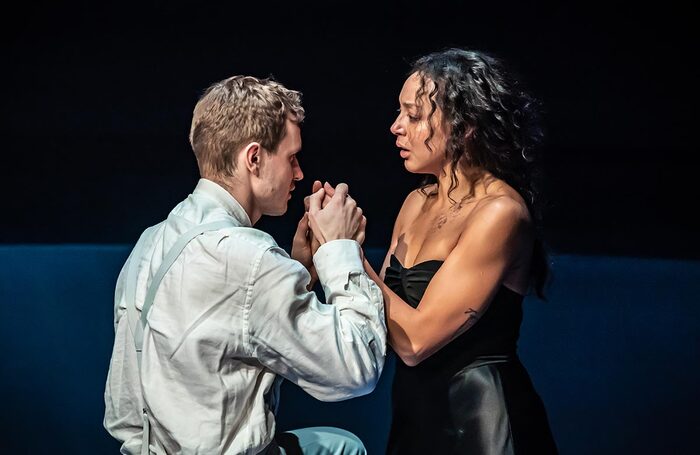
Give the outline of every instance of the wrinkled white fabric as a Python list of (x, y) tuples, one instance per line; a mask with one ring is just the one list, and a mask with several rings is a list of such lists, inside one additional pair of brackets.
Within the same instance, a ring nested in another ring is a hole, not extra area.
[[(212, 454), (258, 453), (269, 444), (274, 435), (280, 377), (288, 379), (322, 401), (337, 401), (372, 392), (383, 368), (386, 345), (386, 330), (381, 292), (363, 271), (359, 245), (353, 240), (336, 240), (322, 245), (313, 258), (328, 304), (321, 303), (313, 292), (306, 291), (311, 276), (300, 263), (290, 258), (268, 234), (253, 228), (245, 211), (229, 193), (213, 182), (201, 178), (194, 192), (171, 211), (167, 219), (141, 238), (144, 243), (140, 257), (130, 256), (118, 278), (115, 295), (115, 341), (105, 392), (105, 428), (122, 443), (122, 453), (139, 453), (141, 447), (142, 408), (146, 407), (151, 424), (151, 451), (155, 453)], [(148, 286), (166, 254), (180, 235), (197, 225), (229, 218), (236, 227), (204, 233), (190, 242), (164, 277), (149, 313), (145, 332), (140, 376), (125, 300), (126, 271), (131, 261), (139, 261), (135, 305), (140, 313)]]

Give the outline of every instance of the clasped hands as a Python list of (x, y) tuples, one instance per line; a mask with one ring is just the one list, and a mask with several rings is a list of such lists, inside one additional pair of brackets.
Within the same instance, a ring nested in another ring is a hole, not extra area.
[(322, 184), (317, 179), (312, 186), (312, 194), (304, 198), (305, 213), (299, 222), (293, 239), (291, 257), (300, 262), (309, 270), (312, 278), (308, 288), (312, 287), (318, 277), (313, 264), (313, 256), (320, 246), (329, 241), (339, 239), (354, 239), (361, 245), (365, 240), (366, 219), (356, 202), (348, 193), (348, 184), (340, 183), (334, 188), (328, 183)]

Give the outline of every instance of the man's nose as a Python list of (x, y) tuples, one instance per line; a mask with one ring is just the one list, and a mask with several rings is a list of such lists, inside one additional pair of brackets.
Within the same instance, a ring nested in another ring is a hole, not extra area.
[(300, 166), (297, 166), (295, 169), (294, 178), (293, 176), (294, 181), (300, 181), (302, 180), (304, 176), (303, 171), (302, 171)]

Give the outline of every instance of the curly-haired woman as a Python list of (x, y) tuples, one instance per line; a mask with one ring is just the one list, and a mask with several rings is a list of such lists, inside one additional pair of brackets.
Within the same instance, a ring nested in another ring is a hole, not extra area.
[(484, 53), (451, 48), (422, 57), (414, 63), (400, 93), (398, 115), (391, 128), (408, 172), (425, 174), (433, 180), (408, 195), (396, 220), (389, 250), (378, 277), (365, 260), (365, 268), (384, 290), (390, 344), (398, 356), (392, 395), (393, 417), (387, 452), (394, 454), (456, 453), (485, 454), (557, 453), (544, 407), (516, 353), (524, 295), (532, 290), (541, 298), (548, 272), (547, 259), (537, 229), (539, 195), (536, 188), (537, 154), (541, 136), (537, 105), (499, 59)]

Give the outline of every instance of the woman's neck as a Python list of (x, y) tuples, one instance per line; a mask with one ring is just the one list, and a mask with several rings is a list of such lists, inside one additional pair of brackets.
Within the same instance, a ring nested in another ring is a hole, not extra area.
[(493, 175), (487, 171), (477, 168), (457, 168), (455, 174), (454, 187), (450, 193), (450, 190), (453, 185), (452, 167), (446, 166), (439, 176), (435, 203), (440, 206), (446, 206), (455, 204), (466, 198), (474, 197), (477, 198), (485, 194), (487, 185), (494, 179)]

